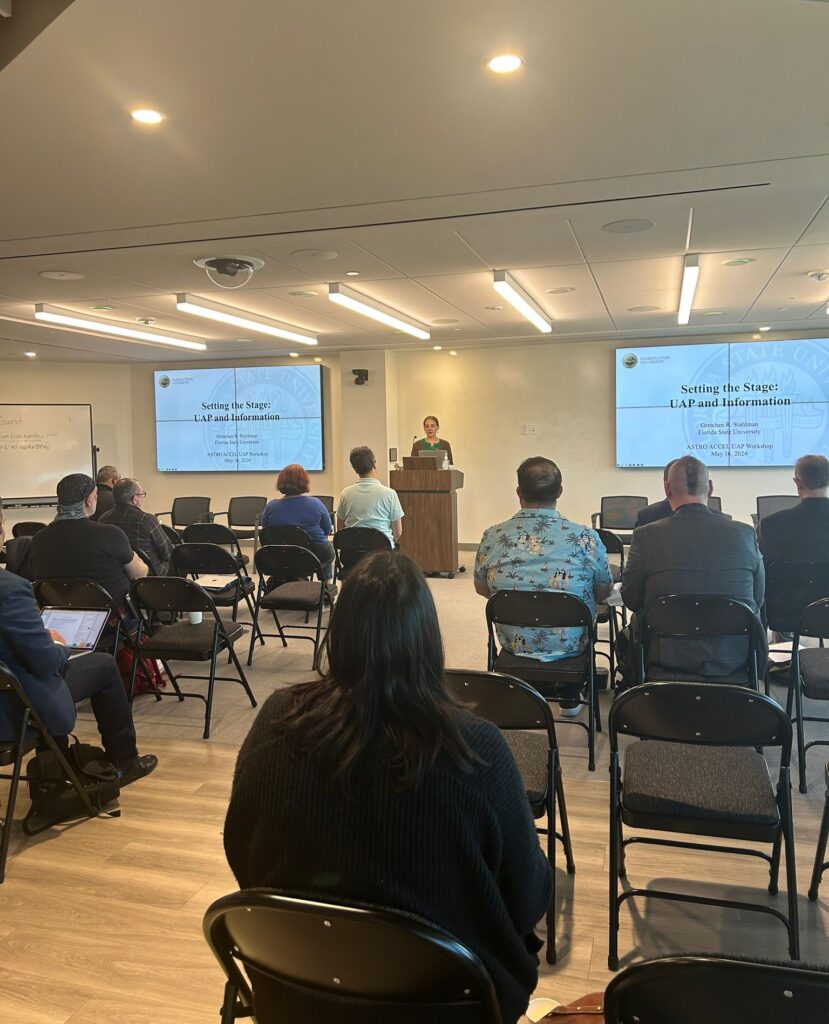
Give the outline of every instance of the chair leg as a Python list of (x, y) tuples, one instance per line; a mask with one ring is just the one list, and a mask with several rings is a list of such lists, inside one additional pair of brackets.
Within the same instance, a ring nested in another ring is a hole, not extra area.
[(279, 620), (275, 610), (272, 610), (272, 615), (278, 631), (278, 634), (282, 642), (284, 648), (288, 647), (286, 638), (281, 624)]
[(811, 881), (807, 897), (812, 901), (818, 900), (818, 892), (823, 872), (824, 861), (829, 833), (829, 787), (827, 792), (816, 851)]
[(555, 931), (556, 888), (556, 797), (557, 787), (552, 781), (556, 776), (556, 760), (555, 751), (551, 750), (550, 755), (549, 766), (552, 770), (552, 776), (548, 778), (547, 823), (547, 856), (551, 871), (552, 882), (550, 900), (545, 914), (547, 933), (547, 939), (545, 955), (547, 964), (555, 964), (557, 957)]
[(567, 870), (568, 874), (573, 874), (576, 870), (572, 847), (563, 783), (563, 777), (559, 761), (556, 759), (555, 772), (555, 783), (559, 817), (560, 819)]
[(219, 632), (217, 627), (215, 630), (213, 648), (211, 657), (207, 696), (205, 712), (205, 723), (203, 737), (205, 740), (209, 739), (210, 733), (210, 726), (214, 693), (216, 670), (216, 665), (219, 649)]
[[(180, 702), (183, 702), (185, 698), (178, 683), (175, 675), (165, 660), (159, 658), (166, 674), (170, 680), (172, 687)], [(157, 697), (157, 701), (161, 699), (160, 693)]]
[(619, 783), (618, 754), (614, 753), (611, 757), (610, 775), (610, 823), (609, 836), (610, 854), (609, 877), (609, 927), (608, 968), (612, 971), (617, 971), (619, 966), (618, 950), (619, 907), (618, 902), (620, 830), (619, 817)]
[(27, 709), (22, 716), (7, 802), (6, 815), (2, 828), (2, 840), (0, 840), (0, 885), (4, 881), (14, 812), (18, 790), (24, 754), (26, 732), (29, 721), (29, 713)]
[(792, 960), (800, 960), (800, 951), (795, 852), (791, 791), (790, 780), (786, 778), (783, 785), (783, 811), (781, 824), (784, 834), (789, 927), (789, 955)]
[(593, 661), (593, 653), (592, 648), (589, 651), (590, 663), (588, 667), (588, 767), (589, 771), (595, 771), (595, 735), (596, 727), (595, 710), (596, 696), (595, 673)]
[(234, 982), (228, 981), (225, 985), (223, 1002), (221, 1010), (221, 1024), (235, 1024), (237, 1019), (236, 1014), (237, 988)]
[(229, 644), (229, 648), (230, 656), (239, 675), (240, 680), (250, 701), (252, 707), (257, 707), (257, 702), (254, 695), (251, 690), (243, 669), (233, 647)]
[(258, 620), (260, 609), (259, 601), (257, 599), (252, 617), (253, 623), (248, 653), (247, 662), (248, 667), (252, 665), (254, 651), (258, 627)]
[(778, 833), (774, 841), (770, 869), (770, 874), (768, 890), (771, 895), (775, 895), (778, 893), (779, 873), (780, 859), (782, 844), (782, 828)]
[(806, 758), (803, 713), (803, 698), (801, 681), (798, 673), (798, 678), (793, 680), (795, 690), (794, 694), (798, 755), (798, 773), (799, 791), (804, 794), (807, 792), (806, 771)]
[(621, 817), (621, 808), (617, 817), (618, 841), (618, 874), (620, 878), (626, 878), (626, 852), (624, 844), (623, 824)]

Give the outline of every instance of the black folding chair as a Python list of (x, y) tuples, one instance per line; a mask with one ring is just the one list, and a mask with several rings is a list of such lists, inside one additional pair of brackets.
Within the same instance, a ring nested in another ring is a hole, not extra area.
[(818, 841), (816, 849), (812, 876), (808, 893), (809, 899), (815, 902), (818, 898), (818, 892), (823, 873), (829, 868), (829, 862), (824, 862), (829, 834), (829, 763), (827, 763), (825, 770), (826, 793)]
[(727, 956), (683, 955), (638, 963), (626, 968), (609, 983), (604, 995), (604, 1019), (607, 1024), (627, 1024), (638, 1021), (648, 1024), (715, 1024), (814, 1024), (826, 1020), (829, 1003), (829, 973), (824, 969), (804, 968), (785, 963), (760, 962)]
[[(230, 607), (232, 620), (237, 622), (239, 601), (243, 599), (252, 617), (254, 613), (252, 597), (255, 589), (253, 581), (243, 575), (238, 558), (224, 548), (214, 543), (194, 543), (185, 539), (183, 543), (172, 550), (171, 562), (176, 575), (188, 576), (197, 581), (200, 575), (219, 575), (233, 577), (235, 581), (228, 581), (231, 585), (220, 592), (213, 588), (206, 588), (217, 607)], [(184, 535), (194, 528), (188, 527)]]
[(712, 495), (708, 497), (707, 502), (709, 509), (714, 510), (712, 511), (722, 512), (722, 501), (721, 497)]
[[(745, 664), (746, 684), (759, 690), (758, 671), (758, 650), (764, 629), (759, 617), (747, 603), (719, 595), (668, 595), (655, 599), (638, 617), (639, 675), (640, 682), (647, 681), (649, 658), (654, 638), (688, 641), (743, 638), (746, 642), (746, 659)], [(734, 682), (734, 679), (701, 679), (701, 683)]]
[(630, 545), (632, 537), (632, 532), (639, 511), (648, 505), (648, 499), (643, 496), (618, 495), (601, 497), (600, 512), (591, 514), (591, 523), (594, 529), (600, 527), (617, 533), (625, 545)]
[(820, 638), (821, 644), (829, 637), (829, 597), (809, 604), (800, 617), (793, 638), (789, 685), (786, 704), (787, 714), (791, 717), (793, 702), (797, 734), (799, 791), (807, 793), (806, 770), (806, 753), (813, 746), (829, 746), (829, 740), (818, 738), (805, 742), (804, 722), (829, 722), (829, 718), (803, 714), (803, 696), (819, 701), (829, 701), (829, 651), (824, 646), (800, 650), (800, 641), (802, 637)]
[(351, 527), (337, 531), (333, 537), (333, 544), (335, 551), (335, 580), (346, 579), (349, 570), (362, 558), (369, 553), (376, 550), (390, 550), (392, 545), (387, 536), (381, 532), (372, 528), (362, 527)]
[[(580, 693), (586, 687), (586, 698), (578, 696), (579, 704), (588, 708), (588, 724), (577, 720), (559, 719), (560, 723), (576, 725), (586, 730), (588, 739), (588, 766), (590, 771), (595, 771), (595, 733), (602, 730), (596, 684), (595, 653), (596, 625), (589, 608), (576, 596), (562, 592), (532, 591), (498, 591), (487, 600), (486, 611), (488, 638), (487, 669), (517, 677), (531, 685), (549, 702), (556, 703), (574, 698), (562, 693), (562, 687), (576, 687)], [(564, 628), (579, 628), (584, 630), (587, 645), (582, 653), (568, 658), (545, 662), (534, 658), (514, 655), (505, 649), (497, 650), (495, 625), (545, 631)]]
[(261, 527), (259, 531), (259, 542), (261, 546), (272, 545), (288, 545), (304, 547), (311, 551), (312, 542), (308, 532), (299, 527), (286, 525), (287, 526), (271, 526)]
[(227, 525), (234, 534), (238, 541), (254, 539), (257, 525), (267, 504), (267, 498), (263, 496), (243, 496), (230, 498), (227, 512), (214, 513), (216, 517), (225, 516), (227, 520)]
[[(136, 641), (143, 656), (162, 661), (175, 692), (159, 696), (174, 696), (181, 702), (187, 697), (194, 697), (205, 702), (204, 739), (209, 738), (215, 681), (238, 682), (244, 689), (253, 708), (257, 704), (233, 647), (234, 643), (243, 636), (245, 630), (237, 623), (223, 621), (211, 596), (194, 581), (177, 577), (147, 577), (134, 582), (131, 589), (132, 600), (140, 616)], [(167, 669), (166, 663), (173, 660), (189, 662), (210, 662), (209, 676), (174, 674)], [(161, 612), (169, 613), (173, 618), (180, 613), (200, 613), (208, 619), (197, 624), (184, 620), (151, 627), (151, 616)], [(238, 678), (217, 676), (216, 671), (218, 654), (226, 649), (238, 674)], [(208, 679), (208, 694), (181, 691), (177, 679)], [(134, 663), (130, 700), (133, 696), (137, 669), (137, 659)], [(148, 636), (142, 647), (143, 636)]]
[(334, 502), (334, 497), (330, 495), (313, 495), (320, 500), (328, 512), (333, 521), (335, 513)]
[(180, 532), (187, 526), (197, 523), (211, 522), (213, 518), (210, 508), (211, 501), (210, 497), (197, 496), (175, 497), (170, 511), (156, 513), (156, 517), (170, 516), (172, 528)]
[[(787, 927), (790, 959), (799, 959), (798, 911), (790, 783), (791, 724), (782, 708), (771, 698), (740, 686), (679, 682), (658, 682), (636, 686), (617, 697), (610, 711), (610, 891), (609, 968), (618, 970), (619, 909), (625, 900), (638, 896), (771, 914)], [(625, 849), (635, 843), (760, 857), (770, 865), (769, 893), (777, 894), (781, 847), (785, 843), (788, 916), (768, 905), (651, 889), (630, 888), (619, 895), (619, 879), (626, 876)], [(716, 845), (641, 836), (624, 838), (623, 827), (771, 844), (772, 854), (753, 848)], [(780, 769), (775, 792), (765, 757), (754, 748), (779, 747)], [(636, 737), (639, 741), (625, 747), (623, 774), (619, 754), (619, 735)]]
[(792, 508), (796, 506), (800, 503), (800, 499), (798, 495), (765, 495), (756, 497), (756, 504), (757, 512), (751, 514), (753, 525), (757, 528), (760, 522), (764, 517), (786, 509)]
[(415, 915), (388, 908), (300, 898), (267, 889), (247, 889), (223, 897), (209, 907), (204, 918), (204, 936), (227, 976), (221, 1013), (222, 1024), (254, 1015), (259, 984), (276, 983), (277, 1005), (268, 1007), (275, 1016), (280, 1015), (279, 988), (293, 999), (304, 999), (313, 1019), (324, 1020), (332, 999), (342, 1008), (352, 1007), (350, 1019), (359, 1024), (363, 1010), (374, 1020), (385, 1007), (390, 1022), (401, 1005), (421, 1007), (426, 1018), (448, 1023), (456, 1012), (468, 1021), (470, 1010), (477, 1012), (481, 1024), (500, 1024), (501, 1016), (493, 984), (479, 958), (450, 934)]
[[(94, 807), (70, 763), (49, 733), (34, 706), (13, 671), (4, 663), (0, 661), (0, 694), (3, 700), (20, 703), (21, 717), (17, 737), (13, 740), (0, 740), (0, 766), (12, 768), (11, 775), (1, 774), (0, 778), (10, 781), (5, 819), (0, 824), (2, 835), (0, 839), (0, 884), (4, 881), (10, 841), (10, 837), (20, 780), (28, 778), (23, 773), (23, 757), (41, 743), (45, 744), (62, 768), (65, 776), (77, 794), (86, 812), (85, 817), (96, 817), (103, 809)], [(24, 826), (24, 831), (31, 836), (49, 828), (50, 822), (38, 827)]]
[(237, 535), (228, 527), (215, 522), (194, 523), (184, 529), (180, 536), (180, 540), (185, 543), (212, 544), (228, 549), (240, 566), (244, 568), (249, 562), (249, 557), (242, 553)]
[(45, 528), (49, 524), (33, 521), (21, 521), (12, 525), (12, 537), (16, 539), (24, 537), (32, 537)]
[[(264, 545), (257, 550), (254, 557), (259, 579), (253, 616), (253, 627), (247, 665), (252, 664), (256, 636), (279, 636), (285, 648), (288, 638), (311, 640), (314, 650), (312, 668), (317, 669), (322, 626), (322, 616), (327, 596), (322, 565), (314, 553), (304, 547), (293, 545)], [(316, 610), (316, 622), (312, 625), (295, 624), (294, 629), (313, 631), (312, 637), (302, 633), (286, 633), (278, 617), (278, 611), (295, 611), (305, 613), (307, 622), (310, 614)], [(271, 611), (278, 633), (263, 633), (258, 617), (262, 609)], [(285, 581), (268, 590), (266, 581), (270, 578)]]
[[(448, 670), (446, 674), (447, 683), (455, 697), (477, 715), (489, 721), (500, 729), (513, 753), (524, 783), (531, 810), (535, 819), (546, 817), (547, 827), (537, 827), (538, 833), (547, 837), (547, 854), (552, 873), (553, 887), (546, 917), (547, 936), (546, 957), (548, 963), (556, 963), (555, 919), (556, 839), (563, 843), (568, 873), (573, 874), (575, 870), (554, 720), (549, 705), (543, 696), (522, 680), (502, 674), (468, 670)], [(555, 832), (557, 805), (562, 832)]]
[[(615, 653), (616, 639), (619, 630), (616, 607), (605, 602), (597, 605), (596, 624), (608, 624), (608, 640), (600, 639), (597, 632), (596, 642), (597, 646), (607, 644), (608, 648), (607, 652), (597, 650), (597, 654), (607, 657), (609, 664), (609, 677), (611, 689), (615, 689), (616, 668)], [(625, 546), (620, 537), (609, 530), (599, 528), (598, 533), (608, 555), (619, 559), (618, 563), (609, 562), (614, 583), (619, 582), (624, 571), (625, 561)], [(623, 627), (627, 624), (627, 610), (623, 604), (620, 609)]]

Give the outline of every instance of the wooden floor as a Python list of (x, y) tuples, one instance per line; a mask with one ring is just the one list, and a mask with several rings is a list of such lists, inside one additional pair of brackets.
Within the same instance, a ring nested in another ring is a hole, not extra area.
[[(6, 881), (0, 888), (0, 1022), (10, 1024), (198, 1024), (217, 1020), (223, 979), (201, 935), (201, 919), (210, 902), (236, 887), (223, 856), (221, 832), (238, 744), (256, 713), (246, 707), (242, 691), (230, 686), (218, 696), (215, 739), (200, 740), (199, 704), (138, 702), (136, 716), (142, 748), (160, 755), (156, 773), (123, 791), (121, 818), (90, 821), (27, 840), (16, 828)], [(607, 983), (608, 758), (605, 738), (599, 739), (596, 773), (587, 772), (582, 730), (561, 727), (565, 782), (577, 867), (575, 877), (559, 872), (557, 909), (559, 961), (553, 968), (542, 962), (538, 993), (566, 1001)], [(680, 951), (724, 951), (775, 957), (786, 956), (786, 930), (770, 916), (634, 899), (623, 908), (619, 948), (623, 965), (639, 958)], [(767, 896), (765, 865), (745, 858), (638, 847), (628, 853), (629, 883), (765, 901), (785, 909), (785, 895)], [(803, 959), (829, 962), (829, 875), (817, 905), (805, 899), (823, 800), (821, 752), (810, 753), (810, 794), (794, 796)], [(432, 581), (447, 639), (448, 664), (480, 668), (482, 607), (469, 597), (470, 580)], [(259, 698), (279, 684), (308, 676), (309, 646), (295, 644), (285, 653), (271, 640), (250, 675)], [(85, 739), (95, 735), (87, 715), (78, 729)], [(602, 695), (605, 715), (610, 695)]]

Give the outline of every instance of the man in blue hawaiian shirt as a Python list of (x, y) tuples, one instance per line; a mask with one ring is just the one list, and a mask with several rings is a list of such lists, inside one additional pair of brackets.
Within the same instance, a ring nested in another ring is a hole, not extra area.
[[(578, 596), (595, 614), (596, 603), (605, 600), (612, 590), (612, 579), (605, 548), (594, 530), (567, 520), (555, 508), (562, 491), (561, 472), (555, 463), (543, 456), (526, 459), (519, 467), (517, 494), (522, 508), (509, 519), (485, 530), (476, 557), (474, 579), (476, 592), (487, 598), (499, 590), (562, 591)], [(581, 655), (586, 646), (585, 631), (579, 628), (539, 629), (498, 625), (496, 630), (504, 655), (551, 663)], [(562, 710), (578, 714), (577, 698), (562, 701)]]

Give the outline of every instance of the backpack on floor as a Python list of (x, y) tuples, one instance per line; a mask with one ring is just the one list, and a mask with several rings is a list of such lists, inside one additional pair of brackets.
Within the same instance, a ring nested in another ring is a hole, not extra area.
[[(38, 751), (28, 763), (26, 769), (31, 806), (23, 822), (24, 831), (29, 835), (34, 835), (55, 824), (82, 819), (88, 816), (88, 811), (66, 774), (63, 766), (50, 749)], [(102, 748), (75, 740), (70, 746), (66, 756), (94, 809), (99, 813), (106, 812), (110, 816), (118, 816), (121, 811), (105, 809), (120, 796), (120, 785), (116, 766), (108, 760)]]
[[(166, 680), (159, 669), (156, 661), (142, 656), (139, 663), (136, 675), (135, 694), (152, 693), (166, 687)], [(117, 665), (128, 695), (131, 687), (133, 666), (135, 659), (134, 645), (125, 643), (120, 648), (116, 657)], [(147, 641), (145, 636), (141, 642)]]

